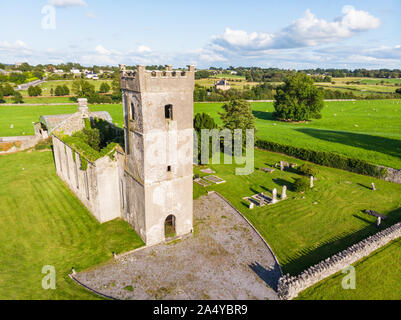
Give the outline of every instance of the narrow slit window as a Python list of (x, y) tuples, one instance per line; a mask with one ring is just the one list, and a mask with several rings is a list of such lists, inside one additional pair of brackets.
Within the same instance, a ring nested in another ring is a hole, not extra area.
[(172, 169), (171, 165), (167, 167), (167, 171), (170, 172), (172, 171)]
[(173, 120), (173, 106), (170, 104), (165, 106), (165, 118), (168, 119)]
[(136, 120), (135, 107), (133, 103), (131, 101), (131, 118), (132, 120)]

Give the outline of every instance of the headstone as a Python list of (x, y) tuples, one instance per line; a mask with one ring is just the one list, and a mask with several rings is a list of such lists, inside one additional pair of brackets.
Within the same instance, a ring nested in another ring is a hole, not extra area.
[(251, 208), (251, 211), (254, 207), (254, 203), (252, 202), (250, 202), (249, 207), (250, 210)]
[(310, 178), (310, 188), (313, 188), (314, 186), (314, 178), (312, 175)]
[(274, 204), (278, 202), (277, 197), (277, 190), (278, 189), (274, 188), (272, 194), (272, 204)]
[(377, 220), (377, 226), (379, 227), (381, 225), (381, 221), (382, 221), (381, 217), (378, 217)]
[(375, 191), (376, 191), (376, 188), (374, 183), (372, 183), (371, 186), (372, 186), (372, 190)]
[(283, 161), (280, 161), (280, 170), (283, 171), (284, 169), (284, 165)]
[(287, 198), (287, 193), (286, 195), (287, 190), (287, 186), (284, 185), (282, 188), (282, 190), (281, 199), (284, 200)]

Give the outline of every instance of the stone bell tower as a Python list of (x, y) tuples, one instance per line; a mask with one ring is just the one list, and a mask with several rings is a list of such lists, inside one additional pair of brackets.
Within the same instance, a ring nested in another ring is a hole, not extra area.
[(158, 243), (175, 236), (179, 236), (192, 232), (193, 226), (193, 104), (194, 76), (195, 71), (193, 65), (184, 71), (173, 71), (169, 65), (165, 71), (147, 71), (144, 66), (139, 66), (136, 71), (126, 70), (125, 65), (120, 65), (120, 78), (123, 97), (125, 148), (122, 196), (122, 215), (125, 220), (130, 223), (147, 245)]

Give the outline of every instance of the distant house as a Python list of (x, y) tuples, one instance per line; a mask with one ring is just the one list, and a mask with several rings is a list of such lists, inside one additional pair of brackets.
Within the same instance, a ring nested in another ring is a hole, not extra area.
[(16, 69), (17, 68), (21, 67), (24, 62), (18, 62), (16, 63), (15, 64)]
[(56, 69), (58, 70), (54, 70), (54, 73), (64, 73), (64, 70), (60, 69)]
[(99, 78), (97, 74), (91, 72), (90, 74), (89, 72), (86, 76), (87, 80), (88, 79), (98, 80)]
[(215, 88), (215, 90), (219, 90), (226, 91), (230, 89), (231, 87), (229, 83), (226, 79), (222, 79), (222, 80), (217, 81), (214, 86)]
[(237, 75), (237, 71), (231, 71), (230, 74), (233, 75)]
[(70, 70), (71, 73), (76, 74), (80, 74), (81, 73), (79, 69), (76, 69), (74, 68)]

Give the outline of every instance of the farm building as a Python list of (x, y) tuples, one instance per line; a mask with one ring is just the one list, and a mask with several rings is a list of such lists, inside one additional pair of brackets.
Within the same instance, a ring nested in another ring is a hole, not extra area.
[(231, 87), (231, 86), (227, 80), (226, 79), (222, 79), (222, 80), (217, 81), (214, 86), (215, 88), (215, 90), (220, 90), (225, 91), (230, 89)]

